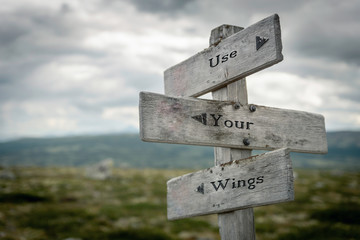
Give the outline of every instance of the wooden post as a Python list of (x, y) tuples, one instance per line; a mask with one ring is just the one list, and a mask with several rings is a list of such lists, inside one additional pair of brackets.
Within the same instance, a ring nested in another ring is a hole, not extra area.
[[(255, 230), (253, 208), (249, 208), (228, 213), (218, 214), (218, 221), (220, 234), (222, 240), (255, 240)], [(241, 105), (246, 105), (248, 102), (246, 82), (245, 77), (216, 91), (212, 92), (213, 100), (228, 100), (237, 102)], [(251, 150), (244, 150), (216, 147), (214, 148), (215, 160), (215, 165), (219, 165), (236, 159), (246, 158), (251, 156)], [(218, 44), (223, 39), (243, 29), (241, 27), (226, 25), (222, 25), (212, 30), (210, 38), (210, 46)]]

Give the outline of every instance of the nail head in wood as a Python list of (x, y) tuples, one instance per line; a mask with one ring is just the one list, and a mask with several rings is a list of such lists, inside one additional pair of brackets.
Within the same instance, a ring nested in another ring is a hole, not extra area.
[(250, 113), (251, 112), (255, 112), (256, 110), (256, 106), (252, 104), (249, 106)]
[(240, 109), (241, 105), (240, 107), (240, 103), (235, 103), (234, 105), (234, 109)]
[(248, 138), (244, 138), (243, 141), (243, 142), (245, 146), (249, 146), (250, 144), (250, 140)]

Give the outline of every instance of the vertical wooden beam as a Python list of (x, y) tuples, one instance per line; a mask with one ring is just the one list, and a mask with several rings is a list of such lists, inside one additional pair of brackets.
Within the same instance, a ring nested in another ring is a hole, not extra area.
[[(218, 220), (220, 235), (222, 240), (255, 240), (255, 230), (253, 208), (248, 209), (240, 210), (222, 214), (218, 214)], [(228, 100), (237, 102), (241, 105), (246, 105), (248, 102), (246, 82), (245, 77), (227, 86), (216, 91), (212, 92), (213, 100)], [(244, 150), (216, 147), (214, 149), (215, 161), (215, 165), (217, 165), (234, 160), (250, 157), (251, 155), (251, 150)], [(210, 38), (210, 46), (218, 44), (223, 39), (243, 29), (240, 27), (228, 25), (223, 25), (212, 30)]]

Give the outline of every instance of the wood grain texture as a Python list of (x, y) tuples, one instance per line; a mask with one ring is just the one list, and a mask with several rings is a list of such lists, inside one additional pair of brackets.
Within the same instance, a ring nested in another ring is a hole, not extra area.
[[(268, 17), (249, 27), (226, 38), (184, 61), (166, 70), (164, 74), (165, 94), (171, 96), (177, 96), (181, 97), (188, 96), (199, 96), (211, 91), (218, 89), (232, 82), (282, 61), (283, 57), (281, 53), (282, 49), (280, 23), (278, 15)], [(258, 50), (256, 44), (258, 36), (267, 40)], [(209, 40), (212, 41), (216, 43), (216, 40)]]
[[(159, 94), (142, 92), (140, 95), (140, 101), (139, 105), (140, 113), (140, 134), (143, 141), (183, 144), (211, 146), (251, 149), (270, 150), (286, 147), (295, 152), (320, 153), (327, 153), (327, 144), (324, 120), (322, 115), (299, 111), (280, 109), (256, 105), (256, 111), (252, 113), (249, 109), (249, 105), (244, 105), (237, 109), (235, 108), (236, 102), (207, 100), (192, 98), (181, 98), (169, 97)], [(249, 145), (245, 145), (244, 139), (248, 139)]]
[[(219, 232), (222, 240), (255, 240), (255, 224), (253, 208), (247, 208), (245, 209), (241, 209), (234, 211), (218, 214)], [(237, 102), (242, 105), (247, 105), (248, 103), (246, 79), (244, 78), (230, 84), (223, 88), (213, 92), (212, 93), (214, 100), (229, 100)], [(230, 148), (214, 147), (215, 162), (215, 166), (237, 159), (244, 159), (251, 156), (251, 150), (233, 149)]]
[(245, 209), (242, 209), (235, 211), (218, 214), (219, 232), (220, 232), (221, 240), (255, 240), (255, 228), (254, 219), (253, 208), (249, 208)]
[(288, 149), (281, 149), (244, 159), (234, 161), (216, 166), (208, 169), (185, 175), (169, 180), (167, 184), (168, 193), (167, 197), (168, 207), (168, 217), (170, 220), (214, 213), (226, 212), (238, 209), (273, 204), (286, 201), (290, 201), (294, 199), (292, 168)]
[(224, 24), (220, 26), (213, 29), (211, 32), (209, 40), (209, 46), (215, 46), (219, 44), (222, 40), (244, 29), (244, 28), (237, 26)]

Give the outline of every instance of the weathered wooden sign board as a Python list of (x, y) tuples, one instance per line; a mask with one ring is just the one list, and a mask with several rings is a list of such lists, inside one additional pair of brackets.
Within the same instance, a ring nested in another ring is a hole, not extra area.
[(225, 147), (251, 149), (271, 150), (286, 147), (295, 152), (322, 153), (327, 153), (327, 143), (324, 123), (324, 119), (322, 115), (299, 111), (279, 109), (255, 105), (248, 105), (242, 106), (236, 103), (229, 101), (221, 101), (207, 100), (192, 98), (182, 98), (168, 97), (164, 95), (142, 92), (140, 95), (140, 129), (141, 137), (144, 141)]
[(275, 14), (223, 40), (216, 45), (208, 48), (188, 59), (166, 70), (164, 74), (165, 92), (166, 95), (183, 97), (186, 96), (199, 96), (219, 88), (239, 79), (282, 61), (283, 57), (281, 53), (282, 49), (280, 26), (278, 15)]
[(238, 209), (265, 205), (293, 200), (294, 198), (292, 166), (288, 149), (281, 149), (244, 159), (227, 163), (204, 170), (174, 178), (168, 181), (167, 186), (168, 218), (171, 220), (201, 215), (231, 211)]
[[(255, 239), (253, 207), (294, 200), (292, 168), (289, 151), (312, 153), (327, 153), (327, 144), (324, 117), (318, 114), (247, 104), (246, 76), (277, 63), (283, 60), (279, 16), (275, 14), (243, 30), (237, 26), (223, 25), (213, 30), (210, 39), (210, 47), (188, 59), (166, 70), (164, 74), (165, 95), (144, 92), (140, 93), (140, 132), (142, 140), (153, 142), (215, 146), (215, 167), (178, 177), (168, 181), (168, 216), (170, 220), (214, 213), (219, 213), (220, 238), (235, 240)], [(202, 100), (193, 98), (204, 94), (213, 91), (213, 96), (220, 101)], [(277, 150), (249, 158), (252, 149)]]

